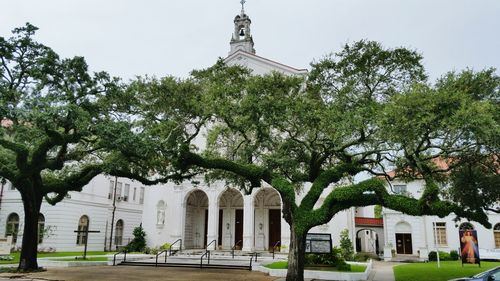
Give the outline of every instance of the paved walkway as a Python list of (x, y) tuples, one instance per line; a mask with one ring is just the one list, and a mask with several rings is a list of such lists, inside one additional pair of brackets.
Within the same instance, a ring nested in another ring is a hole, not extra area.
[(37, 280), (80, 281), (96, 280), (103, 281), (155, 281), (159, 280), (166, 281), (237, 281), (273, 281), (277, 277), (270, 277), (261, 272), (253, 272), (241, 270), (227, 270), (205, 269), (204, 270), (189, 268), (162, 268), (131, 266), (118, 266), (114, 267), (108, 266), (95, 266), (91, 267), (50, 268), (47, 272), (24, 274), (12, 274), (6, 273), (0, 274), (0, 280), (8, 280), (16, 275), (15, 280)]
[(395, 279), (393, 271), (393, 267), (399, 263), (384, 262), (380, 261), (374, 261), (373, 264), (373, 268), (372, 272), (369, 277), (368, 281), (395, 281)]
[[(262, 272), (237, 270), (228, 270), (206, 269), (202, 270), (190, 268), (162, 268), (131, 266), (118, 266), (114, 267), (106, 266), (94, 266), (88, 267), (51, 268), (45, 272), (25, 274), (18, 274), (6, 273), (0, 274), (0, 280), (12, 280), (14, 278), (19, 281), (45, 281), (49, 280), (66, 281), (84, 281), (91, 280), (114, 281), (154, 281), (158, 280), (173, 281), (268, 281), (279, 281), (286, 280), (283, 278), (271, 277)], [(400, 263), (382, 262), (375, 261), (373, 264), (373, 270), (369, 277), (368, 281), (396, 281), (393, 272), (393, 267)]]

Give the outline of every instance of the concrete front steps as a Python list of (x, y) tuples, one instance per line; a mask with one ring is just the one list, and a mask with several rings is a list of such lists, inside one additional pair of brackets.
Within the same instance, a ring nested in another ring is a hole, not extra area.
[(216, 250), (210, 251), (210, 258), (205, 250), (196, 250), (184, 250), (176, 253), (170, 256), (165, 257), (165, 253), (163, 253), (156, 258), (156, 256), (140, 259), (128, 260), (122, 261), (121, 259), (115, 264), (122, 266), (140, 266), (163, 267), (181, 267), (213, 269), (225, 269), (248, 270), (252, 270), (252, 266), (259, 266), (261, 262), (268, 263), (274, 260), (281, 260), (286, 258), (286, 254), (278, 253), (275, 254), (274, 259), (272, 253), (266, 252), (249, 252), (235, 251), (234, 254), (230, 251)]

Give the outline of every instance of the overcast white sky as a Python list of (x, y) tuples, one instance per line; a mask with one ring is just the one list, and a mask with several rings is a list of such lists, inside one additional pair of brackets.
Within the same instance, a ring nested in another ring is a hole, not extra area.
[[(297, 68), (308, 68), (311, 61), (333, 51), (338, 51), (343, 44), (361, 39), (378, 40), (388, 47), (405, 46), (422, 52), (427, 70), (431, 77), (436, 77), (450, 70), (459, 70), (469, 67), (479, 70), (488, 67), (500, 68), (500, 0), (277, 0), (247, 0), (246, 11), (252, 20), (252, 30), (257, 54)], [(210, 66), (219, 57), (225, 57), (229, 49), (229, 42), (233, 28), (233, 17), (240, 12), (239, 0), (122, 0), (118, 1), (92, 0), (1, 0), (0, 36), (9, 37), (12, 29), (30, 22), (40, 28), (37, 37), (39, 41), (51, 47), (63, 57), (78, 55), (84, 56), (93, 70), (104, 70), (126, 79), (145, 74), (160, 76), (171, 75), (185, 77), (191, 70)]]

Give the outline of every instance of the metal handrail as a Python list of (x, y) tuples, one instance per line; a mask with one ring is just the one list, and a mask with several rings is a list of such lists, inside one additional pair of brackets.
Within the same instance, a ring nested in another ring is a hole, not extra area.
[(178, 239), (170, 245), (169, 250), (169, 255), (171, 255), (172, 248), (177, 242), (181, 242), (180, 243), (179, 251), (182, 251), (182, 239)]
[(234, 258), (234, 251), (237, 245), (241, 242), (243, 241), (241, 240), (239, 240), (239, 241), (235, 243), (231, 250), (232, 256), (233, 260)]
[(273, 247), (272, 251), (272, 255), (273, 255), (272, 257), (274, 260), (275, 256), (275, 249), (279, 243), (280, 244), (282, 243), (279, 241), (277, 241)]
[(180, 245), (179, 250), (183, 249), (182, 248), (182, 239), (179, 239), (177, 240), (171, 244), (169, 248), (163, 250), (157, 254), (156, 253), (156, 258), (155, 265), (157, 268), (158, 261), (158, 257), (163, 253), (165, 253), (165, 263), (167, 263), (167, 257), (172, 254), (172, 249), (173, 245), (180, 241)]
[(166, 249), (156, 254), (155, 268), (156, 266), (157, 268), (158, 262), (158, 257), (163, 253), (165, 253), (165, 264), (167, 260), (167, 253), (168, 249)]
[(207, 245), (205, 249), (208, 250), (208, 248), (212, 243), (216, 243), (217, 242), (215, 239), (213, 240)]
[(250, 261), (249, 270), (252, 271), (252, 267), (253, 255), (252, 255), (250, 259)]
[(206, 250), (204, 254), (200, 257), (200, 269), (202, 269), (203, 261), (203, 257), (206, 256), (207, 256), (208, 264), (210, 264), (210, 250)]
[(126, 260), (127, 251), (125, 249), (121, 251), (114, 254), (113, 259), (113, 266), (115, 266), (116, 262), (116, 256), (119, 254), (124, 253), (124, 257), (123, 262), (127, 261)]

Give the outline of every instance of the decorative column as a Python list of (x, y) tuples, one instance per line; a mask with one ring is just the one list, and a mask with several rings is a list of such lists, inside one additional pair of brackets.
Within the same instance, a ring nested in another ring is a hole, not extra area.
[(243, 196), (244, 202), (244, 209), (243, 213), (244, 218), (243, 220), (244, 224), (243, 231), (243, 244), (242, 251), (254, 251), (254, 208), (253, 197), (254, 196), (250, 195)]
[[(212, 241), (217, 239), (218, 213), (218, 206), (217, 197), (215, 193), (216, 192), (210, 192), (209, 202), (208, 207), (208, 215), (207, 244), (211, 243)], [(209, 250), (215, 250), (217, 247), (217, 242), (210, 244)]]

